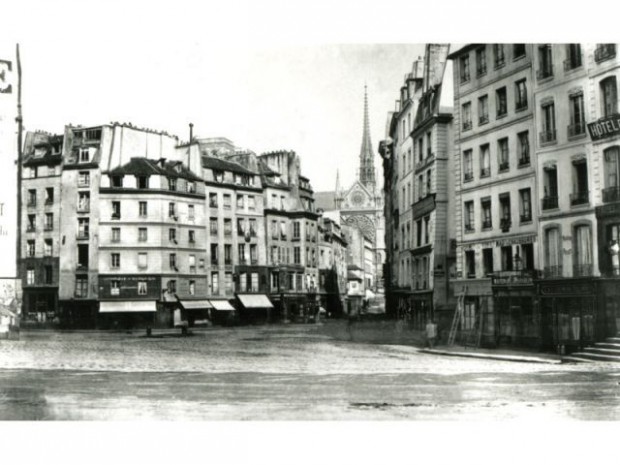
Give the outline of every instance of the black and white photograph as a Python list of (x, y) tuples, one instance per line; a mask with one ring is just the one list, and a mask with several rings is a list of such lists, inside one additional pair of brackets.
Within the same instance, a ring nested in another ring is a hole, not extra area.
[[(0, 425), (23, 436), (18, 450), (36, 446), (39, 426), (55, 432), (53, 446), (71, 443), (67, 435), (98, 434), (105, 454), (123, 453), (113, 435), (134, 436), (138, 454), (155, 454), (150, 463), (263, 463), (264, 455), (298, 443), (285, 463), (305, 463), (310, 456), (327, 463), (378, 463), (399, 460), (470, 463), (446, 449), (461, 449), (472, 464), (515, 459), (493, 449), (494, 433), (510, 444), (510, 434), (550, 438), (548, 457), (531, 444), (528, 453), (550, 463), (559, 442), (569, 457), (595, 457), (599, 450), (569, 454), (574, 435), (560, 433), (568, 425), (608, 425), (596, 438), (603, 438), (620, 418), (620, 53), (619, 37), (595, 30), (539, 36), (537, 27), (503, 34), (501, 24), (482, 36), (472, 28), (484, 15), (472, 5), (472, 18), (454, 23), (441, 16), (453, 3), (430, 5), (416, 16), (416, 5), (343, 2), (308, 6), (297, 12), (293, 3), (91, 2), (64, 1), (11, 6), (6, 37), (0, 35)], [(74, 460), (85, 464), (102, 458), (88, 448)], [(420, 454), (398, 455), (401, 450), (420, 448), (428, 435), (434, 437)], [(386, 448), (396, 448), (359, 458), (369, 444)], [(398, 432), (368, 432), (398, 424)], [(250, 454), (254, 443), (260, 443), (261, 458)]]

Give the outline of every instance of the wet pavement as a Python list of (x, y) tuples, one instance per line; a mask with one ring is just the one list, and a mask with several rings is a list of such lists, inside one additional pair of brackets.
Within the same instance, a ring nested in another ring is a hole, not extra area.
[(329, 325), (302, 325), (238, 328), (210, 328), (183, 338), (176, 334), (147, 338), (142, 335), (106, 332), (63, 332), (37, 331), (23, 332), (20, 341), (0, 341), (0, 420), (149, 420), (154, 419), (209, 420), (443, 420), (543, 419), (620, 420), (620, 372), (618, 364), (548, 364), (466, 358), (423, 353), (413, 346), (362, 343), (336, 339), (325, 328)]

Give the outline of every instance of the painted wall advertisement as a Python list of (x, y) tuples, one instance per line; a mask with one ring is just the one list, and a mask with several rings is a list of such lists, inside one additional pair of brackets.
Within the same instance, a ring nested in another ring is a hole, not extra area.
[(21, 311), (21, 283), (17, 278), (16, 251), (17, 207), (16, 203), (17, 195), (16, 163), (17, 157), (17, 69), (15, 44), (0, 44), (0, 258), (0, 335), (7, 334), (11, 328), (18, 325), (18, 316)]

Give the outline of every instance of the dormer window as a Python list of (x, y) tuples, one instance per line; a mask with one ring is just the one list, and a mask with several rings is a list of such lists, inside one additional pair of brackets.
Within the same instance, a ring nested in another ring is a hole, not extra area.
[(39, 147), (34, 149), (34, 158), (39, 158), (43, 157), (46, 153), (47, 152), (46, 148), (42, 147)]
[(222, 171), (217, 170), (213, 170), (213, 174), (215, 181), (220, 183), (224, 181), (224, 172)]
[(82, 163), (86, 163), (90, 161), (90, 156), (89, 149), (87, 148), (80, 148), (79, 151), (79, 162)]
[(147, 176), (138, 176), (137, 179), (137, 187), (140, 189), (148, 189), (149, 185), (149, 177)]
[(175, 166), (175, 171), (176, 169), (177, 173), (181, 173), (182, 169), (182, 167), (181, 163), (180, 163)]
[(174, 191), (178, 190), (177, 189), (177, 179), (175, 178), (168, 178), (168, 184), (169, 190)]
[(111, 183), (112, 187), (123, 187), (123, 176), (112, 176), (111, 179)]
[(60, 154), (62, 151), (62, 143), (58, 143), (53, 145), (53, 154)]
[(195, 193), (196, 191), (196, 184), (195, 182), (187, 181), (187, 192), (191, 193)]

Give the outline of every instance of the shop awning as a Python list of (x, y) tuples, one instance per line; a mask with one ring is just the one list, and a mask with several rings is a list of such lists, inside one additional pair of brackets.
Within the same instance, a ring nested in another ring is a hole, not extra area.
[(212, 306), (212, 308), (218, 311), (234, 311), (234, 307), (226, 300), (211, 300), (209, 301)]
[(182, 300), (181, 303), (183, 307), (187, 310), (202, 309), (209, 309), (213, 308), (213, 305), (211, 305), (210, 301), (206, 300)]
[(99, 312), (102, 313), (133, 312), (156, 312), (156, 303), (154, 299), (150, 301), (100, 301), (100, 308)]
[(268, 299), (266, 295), (260, 294), (238, 294), (237, 296), (240, 301), (245, 308), (273, 308), (272, 302)]

